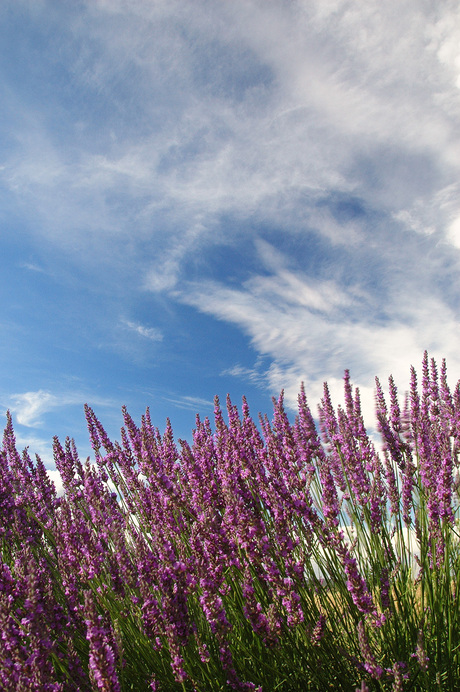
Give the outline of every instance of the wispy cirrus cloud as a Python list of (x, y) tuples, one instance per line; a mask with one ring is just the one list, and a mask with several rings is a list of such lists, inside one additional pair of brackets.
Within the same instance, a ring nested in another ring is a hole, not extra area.
[(22, 262), (19, 266), (24, 269), (26, 269), (33, 272), (41, 273), (45, 273), (45, 270), (40, 266), (39, 265), (32, 262)]
[[(66, 29), (77, 51), (67, 64), (76, 90), (99, 90), (97, 100), (103, 109), (114, 99), (115, 110), (103, 124), (104, 136), (96, 154), (92, 145), (99, 126), (76, 110), (67, 113), (76, 128), (68, 137), (81, 145), (71, 155), (49, 131), (46, 112), (6, 164), (3, 180), (19, 195), (31, 196), (44, 221), (40, 231), (60, 243), (69, 242), (64, 230), (78, 224), (81, 242), (91, 234), (106, 243), (108, 233), (116, 245), (126, 245), (124, 230), (129, 223), (131, 236), (140, 240), (157, 237), (155, 218), (168, 227), (158, 265), (171, 253), (178, 260), (171, 270), (179, 274), (183, 256), (213, 230), (221, 213), (274, 220), (287, 232), (301, 229), (298, 195), (304, 195), (304, 218), (316, 219), (319, 232), (326, 230), (315, 204), (329, 190), (358, 193), (370, 206), (395, 214), (408, 210), (412, 218), (423, 216), (432, 196), (448, 188), (458, 166), (458, 91), (453, 74), (455, 19), (448, 5), (441, 2), (437, 12), (409, 2), (403, 9), (399, 3), (333, 3), (292, 4), (235, 2), (228, 6), (210, 6), (203, 2), (192, 14), (186, 3), (178, 2), (168, 11), (163, 5), (139, 2), (134, 9), (122, 2), (114, 9), (103, 3), (87, 4), (89, 24), (75, 14)], [(127, 128), (133, 102), (139, 106), (137, 133)], [(129, 92), (123, 100), (115, 94), (120, 85)], [(138, 80), (125, 81), (134, 72)], [(120, 207), (119, 199), (131, 201)]]
[[(288, 268), (284, 257), (268, 250), (264, 244), (263, 253), (269, 257), (270, 273), (253, 277), (236, 289), (217, 283), (190, 284), (176, 297), (204, 312), (234, 324), (248, 335), (257, 353), (267, 356), (272, 361), (264, 374), (272, 391), (286, 390), (286, 398), (291, 407), (295, 408), (300, 382), (304, 381), (313, 399), (317, 401), (321, 398), (323, 381), (328, 381), (335, 396), (341, 396), (343, 371), (350, 368), (355, 383), (360, 385), (368, 420), (373, 416), (373, 376), (378, 375), (384, 379), (392, 372), (403, 391), (408, 386), (409, 364), (419, 367), (425, 348), (436, 358), (446, 357), (454, 371), (460, 372), (460, 360), (456, 347), (460, 330), (460, 321), (454, 311), (444, 303), (442, 293), (432, 295), (431, 290), (412, 281), (401, 285), (396, 274), (394, 287), (386, 287), (386, 298), (383, 308), (371, 289), (366, 292), (352, 281), (348, 287), (331, 279), (314, 281), (307, 276)], [(246, 369), (235, 367), (232, 374), (247, 377)], [(383, 290), (379, 284), (378, 294)]]
[(145, 326), (139, 323), (128, 320), (122, 320), (121, 323), (128, 329), (134, 332), (140, 336), (153, 341), (162, 341), (163, 337), (162, 331), (157, 328)]
[(40, 389), (33, 391), (28, 391), (21, 393), (16, 393), (4, 398), (4, 404), (12, 413), (17, 423), (28, 428), (38, 428), (42, 426), (44, 417), (49, 413), (65, 407), (78, 406), (82, 408), (85, 401), (102, 406), (109, 407), (113, 406), (113, 402), (109, 398), (103, 397), (93, 394), (85, 393), (80, 390), (74, 389), (71, 391), (60, 391), (55, 393), (49, 390)]
[(19, 424), (29, 427), (38, 427), (41, 423), (41, 416), (59, 406), (59, 398), (50, 392), (41, 390), (12, 395), (10, 407), (16, 418)]
[(169, 396), (165, 397), (166, 400), (174, 405), (175, 407), (183, 409), (190, 410), (195, 412), (203, 409), (208, 412), (213, 410), (214, 404), (212, 400), (205, 399), (201, 397), (192, 396), (184, 395), (172, 397)]

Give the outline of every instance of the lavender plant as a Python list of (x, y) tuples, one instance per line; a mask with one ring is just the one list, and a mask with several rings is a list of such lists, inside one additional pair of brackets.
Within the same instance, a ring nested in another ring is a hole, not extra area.
[(91, 408), (85, 410), (95, 461), (80, 462), (74, 442), (54, 440), (54, 458), (65, 492), (59, 499), (39, 457), (33, 463), (27, 451), (18, 454), (9, 413), (0, 456), (0, 688), (7, 690), (261, 690), (268, 691), (327, 690), (451, 690), (460, 687), (458, 492), (458, 459), (460, 444), (460, 384), (450, 392), (444, 360), (440, 370), (425, 352), (420, 388), (412, 368), (410, 392), (402, 401), (390, 376), (388, 404), (380, 382), (376, 381), (377, 428), (383, 444), (378, 448), (364, 426), (358, 389), (354, 391), (347, 371), (344, 378), (345, 406), (334, 408), (326, 384), (316, 423), (302, 387), (294, 422), (289, 421), (282, 396), (273, 401), (273, 418), (252, 419), (245, 398), (240, 413), (228, 398), (225, 416), (216, 398), (213, 425), (197, 417), (191, 442), (175, 441), (169, 420), (163, 435), (152, 425), (148, 408), (138, 427), (124, 408), (120, 442), (112, 442)]

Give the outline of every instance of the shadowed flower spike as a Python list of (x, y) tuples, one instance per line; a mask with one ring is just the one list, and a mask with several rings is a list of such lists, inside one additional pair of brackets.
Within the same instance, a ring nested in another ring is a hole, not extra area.
[(397, 392), (392, 379), (390, 379), (391, 406), (390, 415), (389, 415), (380, 383), (378, 378), (375, 378), (376, 390), (376, 413), (378, 424), (378, 428), (384, 442), (383, 449), (398, 466), (403, 471), (405, 463), (403, 448), (403, 444), (399, 435), (401, 424), (401, 418), (399, 406), (397, 399)]
[(359, 572), (356, 559), (352, 557), (348, 548), (344, 541), (343, 536), (338, 536), (335, 543), (336, 550), (342, 561), (343, 566), (347, 579), (346, 585), (348, 590), (352, 597), (354, 603), (360, 612), (366, 614), (375, 614), (373, 601), (366, 582)]
[(361, 685), (358, 689), (357, 687), (355, 692), (370, 692), (368, 687), (364, 680), (361, 683)]
[(392, 688), (392, 692), (403, 692), (404, 688), (404, 678), (402, 670), (406, 665), (396, 662), (393, 667), (392, 672), (394, 678)]
[(381, 572), (380, 581), (380, 598), (383, 611), (384, 610), (388, 610), (390, 607), (390, 603), (389, 594), (390, 590), (389, 577), (389, 571), (387, 567), (383, 567)]
[(331, 399), (328, 384), (325, 382), (323, 386), (323, 397), (319, 406), (318, 405), (320, 416), (320, 428), (324, 438), (330, 447), (331, 449), (340, 444), (341, 440), (337, 418)]
[(369, 643), (366, 632), (364, 623), (361, 619), (358, 624), (357, 629), (358, 637), (358, 641), (363, 659), (364, 669), (375, 679), (380, 679), (384, 672), (382, 667), (377, 664)]
[(422, 671), (427, 672), (429, 667), (429, 659), (426, 652), (424, 640), (424, 636), (423, 627), (421, 627), (418, 632), (417, 641), (416, 653), (416, 657)]
[(321, 613), (319, 618), (313, 629), (311, 636), (311, 641), (314, 646), (318, 646), (320, 644), (325, 632), (326, 624), (327, 619), (325, 615)]

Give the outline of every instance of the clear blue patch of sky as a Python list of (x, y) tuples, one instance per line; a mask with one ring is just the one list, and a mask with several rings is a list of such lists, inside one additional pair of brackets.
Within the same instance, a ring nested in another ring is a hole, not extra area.
[(332, 192), (325, 198), (319, 201), (317, 205), (318, 208), (325, 207), (329, 210), (334, 218), (339, 222), (348, 222), (357, 219), (361, 219), (370, 215), (365, 203), (359, 197), (355, 197), (351, 195), (340, 192)]
[(257, 236), (256, 231), (252, 234), (250, 228), (243, 228), (241, 221), (228, 217), (222, 217), (216, 225), (216, 236), (220, 242), (214, 241), (203, 247), (202, 252), (184, 260), (183, 270), (189, 281), (199, 280), (205, 278), (234, 286), (242, 283), (253, 275), (257, 258), (257, 253), (254, 241)]
[[(8, 84), (12, 90), (19, 91), (24, 105), (35, 106), (38, 101), (44, 106), (48, 106), (48, 113), (56, 115), (62, 112), (62, 104), (66, 105), (67, 99), (72, 102), (75, 100), (74, 81), (68, 65), (69, 49), (72, 43), (71, 35), (66, 29), (66, 23), (53, 23), (53, 16), (44, 15), (38, 19), (26, 11), (21, 11), (21, 3), (17, 4), (16, 12), (10, 5), (0, 23), (0, 66), (3, 84)], [(61, 104), (56, 112), (57, 103)]]

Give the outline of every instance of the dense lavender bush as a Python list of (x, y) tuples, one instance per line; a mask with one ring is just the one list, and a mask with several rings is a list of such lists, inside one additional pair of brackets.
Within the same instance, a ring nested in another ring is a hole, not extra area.
[(420, 389), (413, 368), (410, 392), (401, 403), (392, 377), (389, 381), (389, 404), (376, 381), (377, 425), (384, 445), (378, 451), (363, 424), (359, 396), (345, 373), (345, 407), (334, 409), (326, 384), (316, 426), (303, 389), (299, 393), (297, 418), (291, 424), (284, 410), (282, 394), (274, 403), (273, 419), (261, 418), (257, 427), (244, 400), (241, 413), (227, 400), (227, 423), (216, 398), (214, 426), (198, 417), (191, 442), (175, 442), (169, 420), (163, 435), (152, 426), (148, 409), (138, 428), (125, 409), (120, 442), (112, 442), (89, 406), (85, 411), (96, 463), (81, 462), (72, 440), (54, 440), (54, 458), (66, 492), (58, 497), (41, 461), (17, 452), (11, 417), (8, 413), (0, 460), (0, 690), (168, 690), (344, 690), (451, 690), (460, 688), (460, 647), (458, 505), (458, 460), (460, 440), (460, 384), (452, 394), (447, 384), (445, 361), (439, 371), (425, 353)]

